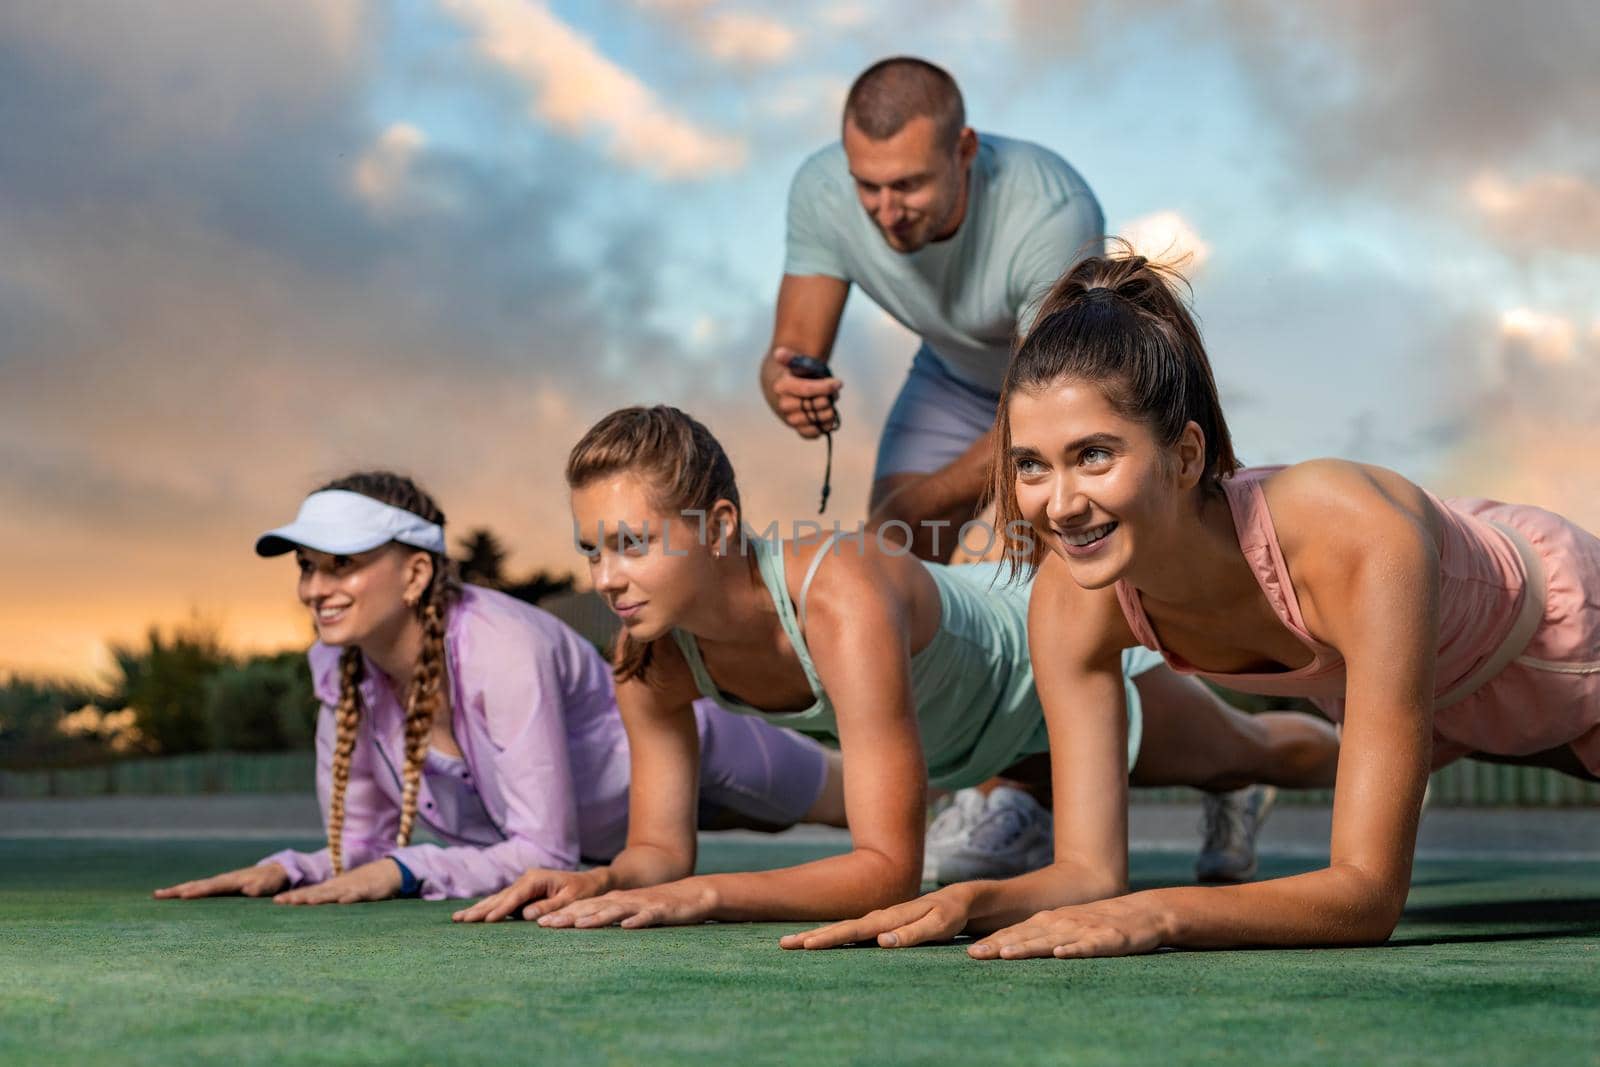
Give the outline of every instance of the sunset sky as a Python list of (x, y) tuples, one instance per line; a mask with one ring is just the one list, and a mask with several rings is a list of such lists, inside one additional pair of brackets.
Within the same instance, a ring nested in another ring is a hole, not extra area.
[[(405, 0), (384, 4), (337, 0), (20, 0), (0, 7), (0, 673), (92, 674), (104, 668), (106, 643), (200, 615), (241, 648), (305, 643), (289, 562), (254, 559), (253, 536), (290, 518), (306, 490), (356, 466), (389, 465), (414, 473), (440, 500), (456, 533), (485, 524), (505, 537), (517, 569), (575, 567), (560, 471), (566, 451), (592, 419), (623, 403), (672, 401), (705, 418), (731, 449), (754, 521), (810, 515), (823, 454), (777, 424), (754, 386), (781, 265), (785, 189), (799, 160), (836, 135), (843, 90), (862, 67), (888, 53), (916, 53), (947, 66), (962, 84), (974, 127), (1045, 143), (1072, 162), (1098, 192), (1111, 231), (1190, 251), (1196, 302), (1242, 457), (1255, 464), (1335, 454), (1391, 466), (1440, 490), (1540, 502), (1600, 529), (1600, 25), (1591, 0), (1280, 3), (1271, 0), (749, 3), (712, 0)], [(860, 518), (878, 429), (915, 342), (857, 294), (835, 360), (847, 385), (832, 512)]]

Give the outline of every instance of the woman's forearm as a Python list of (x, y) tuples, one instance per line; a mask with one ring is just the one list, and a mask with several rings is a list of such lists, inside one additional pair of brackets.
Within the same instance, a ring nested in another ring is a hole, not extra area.
[(725, 921), (818, 921), (853, 917), (912, 898), (920, 888), (920, 873), (910, 864), (871, 850), (857, 849), (850, 853), (771, 871), (700, 876), (689, 880), (710, 893), (712, 918)]
[(1403, 909), (1406, 893), (1405, 879), (1394, 885), (1354, 865), (1337, 865), (1318, 871), (1246, 885), (1210, 888), (1188, 887), (1145, 891), (1127, 898), (1156, 910), (1163, 933), (1162, 944), (1170, 947), (1219, 948), (1248, 946), (1349, 945), (1381, 943), (1391, 935)]
[(626, 846), (607, 866), (594, 868), (590, 873), (604, 879), (600, 892), (649, 887), (686, 878), (693, 873), (694, 860), (692, 856), (684, 856), (672, 850), (648, 843)]

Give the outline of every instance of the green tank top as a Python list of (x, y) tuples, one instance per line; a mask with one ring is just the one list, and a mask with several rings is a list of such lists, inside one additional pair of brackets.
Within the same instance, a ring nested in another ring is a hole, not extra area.
[[(1032, 583), (1008, 583), (1001, 562), (952, 566), (924, 563), (939, 589), (942, 616), (937, 634), (911, 661), (912, 692), (931, 784), (953, 790), (988, 780), (1025, 755), (1048, 751), (1048, 740), (1028, 654), (1027, 612)], [(766, 712), (722, 693), (706, 671), (695, 637), (678, 629), (673, 631), (700, 692), (731, 712), (758, 716), (767, 722), (837, 742), (838, 730), (834, 709), (819, 679), (802, 633), (805, 598), (817, 569), (830, 553), (856, 550), (836, 547), (831, 536), (817, 552), (800, 591), (799, 616), (787, 590), (783, 549), (757, 537), (747, 542), (757, 557), (758, 568), (816, 700), (809, 708), (792, 712)]]

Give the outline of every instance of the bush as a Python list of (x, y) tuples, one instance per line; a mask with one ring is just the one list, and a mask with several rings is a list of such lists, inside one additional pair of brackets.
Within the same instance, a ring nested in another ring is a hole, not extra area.
[(88, 687), (72, 683), (13, 677), (0, 684), (0, 765), (11, 767), (80, 763), (98, 756), (102, 747), (96, 738), (71, 736), (57, 729), (62, 717), (93, 702), (97, 696)]
[(205, 710), (210, 677), (233, 663), (212, 627), (197, 622), (174, 631), (169, 639), (153, 626), (147, 633), (147, 647), (113, 646), (112, 653), (120, 676), (115, 690), (104, 706), (133, 708), (137, 717), (137, 726), (150, 749), (166, 755), (206, 750), (210, 743), (210, 729)]
[(313, 745), (317, 705), (306, 657), (297, 651), (256, 657), (241, 664), (221, 666), (206, 684), (205, 714), (211, 748), (227, 751), (256, 752), (309, 748)]

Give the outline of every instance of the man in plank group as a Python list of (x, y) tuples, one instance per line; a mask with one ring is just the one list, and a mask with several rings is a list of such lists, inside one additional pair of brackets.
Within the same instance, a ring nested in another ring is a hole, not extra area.
[[(897, 57), (879, 61), (858, 76), (845, 99), (841, 139), (809, 156), (793, 179), (788, 204), (786, 256), (772, 340), (759, 371), (762, 390), (771, 409), (803, 438), (815, 438), (834, 425), (839, 379), (797, 376), (788, 369), (796, 355), (828, 361), (852, 283), (922, 340), (880, 437), (869, 503), (869, 527), (906, 523), (916, 555), (938, 562), (952, 557), (961, 525), (973, 518), (987, 478), (993, 444), (992, 425), (1014, 338), (1025, 331), (1049, 286), (1077, 259), (1103, 251), (1104, 214), (1085, 180), (1057, 154), (1037, 144), (976, 131), (967, 125), (961, 90), (948, 72), (919, 58)], [(998, 780), (976, 790), (963, 790), (929, 829), (927, 878), (1005, 877), (1038, 867), (1051, 859), (1052, 829), (1048, 810), (1027, 793)], [(1253, 835), (1269, 793), (1210, 796), (1202, 874), (1222, 878), (1254, 867)]]

